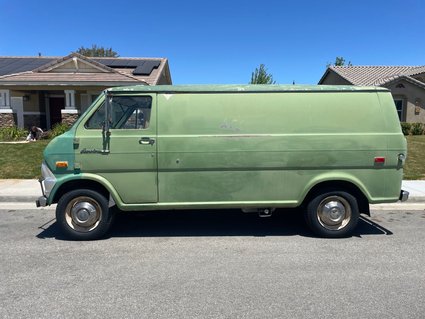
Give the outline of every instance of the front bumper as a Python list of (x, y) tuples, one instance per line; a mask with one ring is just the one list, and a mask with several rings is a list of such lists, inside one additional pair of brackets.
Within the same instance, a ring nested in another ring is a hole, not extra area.
[(409, 192), (402, 190), (400, 192), (399, 200), (403, 202), (408, 200), (409, 194)]
[(43, 207), (47, 206), (47, 202), (49, 195), (56, 183), (56, 179), (54, 175), (48, 167), (44, 160), (41, 166), (42, 177), (39, 181), (41, 187), (42, 195), (36, 201), (36, 206), (39, 207)]
[(36, 207), (43, 207), (47, 206), (47, 198), (43, 195), (44, 196), (40, 196), (36, 201)]

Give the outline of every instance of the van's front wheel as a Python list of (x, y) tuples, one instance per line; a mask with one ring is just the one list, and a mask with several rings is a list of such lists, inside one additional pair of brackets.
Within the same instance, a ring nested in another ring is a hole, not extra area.
[(89, 240), (101, 238), (109, 229), (112, 221), (112, 216), (109, 210), (107, 198), (95, 191), (86, 189), (82, 189), (80, 190), (70, 191), (62, 196), (58, 202), (56, 210), (56, 217), (58, 224), (61, 229), (69, 238), (79, 240)]
[(348, 193), (343, 191), (325, 191), (316, 196), (309, 202), (305, 211), (305, 218), (307, 223), (314, 233), (322, 237), (333, 238), (345, 237), (351, 235), (351, 234), (357, 225), (359, 217), (359, 211), (357, 201), (355, 197)]

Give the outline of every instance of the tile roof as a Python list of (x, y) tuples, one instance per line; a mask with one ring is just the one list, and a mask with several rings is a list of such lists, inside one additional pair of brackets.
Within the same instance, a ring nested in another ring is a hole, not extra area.
[(410, 77), (425, 72), (425, 66), (330, 66), (325, 74), (319, 82), (320, 84), (330, 69), (354, 85), (367, 86), (379, 86), (401, 77)]
[(43, 72), (52, 70), (55, 66), (59, 66), (60, 64), (64, 62), (69, 61), (73, 58), (77, 58), (81, 60), (85, 61), (96, 67), (105, 71), (105, 72), (109, 72), (113, 71), (113, 70), (104, 64), (97, 62), (97, 61), (90, 58), (77, 53), (71, 53), (70, 55), (63, 57), (61, 57), (37, 68), (30, 71), (37, 72)]
[(5, 81), (14, 82), (58, 82), (62, 83), (81, 82), (130, 82), (142, 84), (144, 81), (136, 81), (128, 76), (118, 72), (106, 73), (57, 73), (37, 72), (33, 72), (29, 71), (16, 74), (8, 75), (0, 77), (0, 83)]
[(385, 82), (385, 84), (388, 84), (396, 80), (403, 79), (415, 85), (420, 87), (425, 88), (425, 82), (420, 81), (410, 76), (402, 75), (403, 76), (395, 77), (394, 77)]
[[(0, 83), (12, 82), (27, 83), (25, 82), (35, 83), (48, 82), (69, 83), (74, 82), (107, 83), (122, 82), (126, 84), (133, 82), (136, 84), (141, 84), (145, 83), (151, 85), (157, 84), (165, 67), (168, 72), (168, 66), (167, 59), (163, 58), (108, 58), (86, 57), (76, 53), (72, 53), (64, 57), (0, 57)], [(82, 60), (96, 68), (99, 69), (99, 73), (93, 72), (88, 73), (78, 72), (59, 73), (54, 71), (55, 67), (59, 66), (67, 61), (76, 58)]]
[(408, 72), (405, 73), (405, 75), (413, 76), (423, 73), (425, 73), (425, 66), (422, 66), (414, 68)]

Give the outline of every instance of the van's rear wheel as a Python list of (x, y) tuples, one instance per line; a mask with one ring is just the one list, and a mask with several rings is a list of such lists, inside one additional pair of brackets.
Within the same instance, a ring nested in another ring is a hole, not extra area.
[(355, 197), (349, 193), (342, 191), (325, 191), (315, 196), (310, 202), (309, 202), (305, 211), (305, 218), (308, 225), (314, 233), (322, 237), (333, 238), (345, 237), (351, 235), (351, 234), (357, 225), (359, 217), (359, 211), (357, 201)]
[(70, 191), (61, 197), (56, 208), (56, 217), (58, 224), (61, 229), (69, 238), (79, 240), (89, 240), (101, 238), (109, 229), (112, 221), (112, 215), (108, 207), (108, 202), (106, 198), (96, 191), (85, 189)]

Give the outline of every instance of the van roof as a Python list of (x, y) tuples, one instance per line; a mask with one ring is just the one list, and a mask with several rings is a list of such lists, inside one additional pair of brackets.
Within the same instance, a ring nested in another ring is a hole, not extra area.
[(159, 85), (155, 86), (141, 85), (118, 87), (107, 89), (108, 92), (143, 92), (174, 93), (218, 93), (247, 92), (251, 93), (282, 92), (352, 92), (381, 91), (388, 92), (388, 89), (381, 87), (377, 87), (330, 85), (235, 85)]

